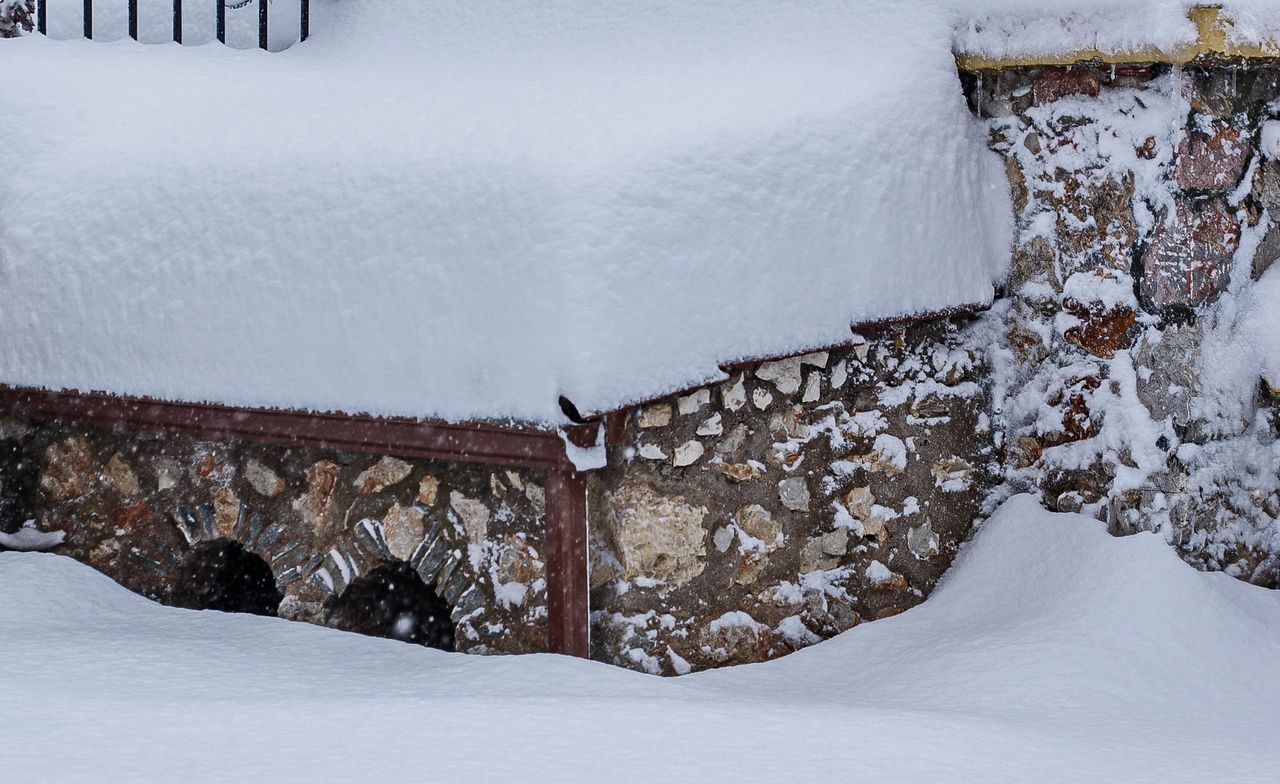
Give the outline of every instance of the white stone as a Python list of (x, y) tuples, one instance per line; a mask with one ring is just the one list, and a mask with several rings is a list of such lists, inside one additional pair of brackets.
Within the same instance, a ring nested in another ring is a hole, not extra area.
[(748, 434), (748, 430), (745, 424), (740, 423), (723, 439), (716, 445), (716, 452), (723, 454), (731, 454), (741, 448)]
[(388, 549), (392, 556), (403, 561), (408, 561), (424, 539), (425, 531), (424, 512), (416, 507), (404, 507), (394, 504), (384, 517), (382, 521), (383, 530)]
[(459, 517), (469, 541), (474, 544), (482, 544), (487, 536), (487, 527), (490, 517), (490, 509), (479, 500), (471, 499), (456, 491), (450, 491), (450, 506)]
[(722, 388), (722, 399), (724, 407), (731, 412), (735, 412), (741, 409), (746, 402), (747, 398), (744, 380), (744, 374), (739, 374), (736, 380), (726, 389)]
[(682, 496), (670, 497), (661, 495), (646, 484), (624, 485), (618, 492), (607, 497), (606, 506), (608, 533), (623, 569), (622, 579), (648, 578), (674, 584), (683, 583), (702, 573), (704, 566), (706, 531), (701, 525), (708, 509), (689, 505)]
[(245, 478), (253, 489), (261, 495), (268, 497), (275, 497), (285, 490), (285, 483), (272, 469), (255, 459), (250, 459), (245, 463), (244, 474)]
[(908, 548), (918, 558), (924, 559), (939, 554), (939, 538), (933, 533), (929, 522), (925, 522), (922, 526), (909, 528), (907, 535)]
[(667, 455), (659, 446), (652, 444), (644, 444), (639, 447), (638, 453), (642, 458), (650, 460), (667, 460)]
[(847, 379), (847, 362), (841, 361), (833, 365), (831, 376), (831, 387), (834, 389), (842, 388)]
[(796, 357), (763, 363), (755, 372), (756, 377), (771, 383), (783, 394), (792, 394), (800, 389), (801, 381), (801, 358)]
[(682, 467), (691, 465), (703, 456), (705, 450), (703, 446), (700, 442), (691, 440), (676, 448), (672, 464), (676, 467)]
[(107, 464), (105, 473), (111, 484), (123, 498), (129, 499), (140, 494), (140, 485), (134, 472), (119, 454), (114, 454)]
[(804, 355), (799, 358), (802, 364), (806, 364), (822, 368), (827, 366), (829, 359), (829, 353), (825, 351), (821, 351)]
[(677, 407), (680, 415), (687, 415), (695, 413), (710, 403), (711, 395), (710, 390), (704, 388), (694, 392), (677, 400)]
[(824, 553), (831, 556), (842, 556), (847, 553), (849, 536), (847, 528), (840, 527), (821, 536), (821, 548)]
[(394, 457), (384, 456), (377, 461), (374, 465), (364, 471), (354, 480), (353, 485), (361, 495), (378, 492), (405, 479), (412, 470), (409, 464)]
[(810, 505), (810, 492), (804, 479), (800, 477), (793, 477), (780, 481), (779, 486), (779, 497), (784, 507), (793, 511), (809, 511)]
[(700, 424), (695, 433), (700, 436), (720, 436), (723, 432), (722, 415), (717, 412)]
[(735, 535), (734, 531), (727, 527), (721, 527), (714, 532), (713, 537), (713, 542), (718, 552), (725, 553), (733, 541)]
[(807, 403), (816, 402), (820, 399), (822, 378), (820, 374), (816, 372), (812, 372), (809, 376), (801, 401)]
[(672, 410), (668, 404), (653, 404), (642, 409), (637, 421), (638, 428), (644, 429), (664, 427), (670, 424), (672, 420)]
[(773, 400), (772, 394), (760, 387), (753, 391), (752, 398), (753, 405), (759, 410), (763, 411), (769, 407)]

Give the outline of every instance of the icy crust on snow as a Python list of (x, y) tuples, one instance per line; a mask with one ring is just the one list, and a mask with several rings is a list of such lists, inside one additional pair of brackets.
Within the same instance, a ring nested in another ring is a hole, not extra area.
[(956, 51), (997, 59), (1063, 55), (1087, 50), (1115, 54), (1151, 51), (1172, 52), (1197, 43), (1197, 29), (1187, 13), (1196, 6), (1219, 5), (1228, 44), (1275, 47), (1280, 41), (1280, 6), (1272, 0), (1227, 0), (1223, 2), (1196, 2), (1192, 0), (1068, 0), (1046, 4), (1043, 0), (945, 0), (958, 14)]
[(19, 39), (0, 46), (8, 86), (0, 95), (0, 364), (3, 383), (106, 391), (180, 400), (417, 416), (558, 421), (560, 394), (586, 412), (604, 410), (720, 378), (719, 363), (846, 342), (850, 323), (988, 301), (1009, 256), (1009, 202), (1002, 168), (965, 106), (950, 50), (950, 13), (917, 3), (660, 1), (618, 4), (563, 0), (528, 7), (495, 2), (313, 2), (313, 40), (275, 55), (234, 49)]
[[(1030, 497), (1017, 497), (982, 527), (930, 599), (902, 615), (868, 624), (779, 660), (665, 680), (594, 663), (553, 656), (467, 657), (275, 619), (163, 608), (125, 591), (100, 574), (57, 555), (0, 553), (0, 722), (5, 728), (5, 783), (168, 780), (179, 769), (185, 781), (407, 780), (429, 771), (432, 780), (558, 782), (881, 780), (889, 769), (895, 782), (1071, 782), (1272, 782), (1280, 762), (1280, 747), (1274, 741), (1274, 712), (1280, 693), (1273, 666), (1280, 654), (1280, 594), (1186, 566), (1156, 534), (1113, 539), (1094, 518), (1046, 513)], [(424, 732), (423, 717), (441, 717)]]

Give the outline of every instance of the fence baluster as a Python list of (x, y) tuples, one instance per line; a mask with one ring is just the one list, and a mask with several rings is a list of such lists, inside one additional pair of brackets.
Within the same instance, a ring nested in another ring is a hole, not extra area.
[(226, 13), (225, 0), (217, 0), (216, 35), (219, 42), (225, 44), (226, 40)]
[(265, 51), (269, 49), (268, 20), (268, 0), (258, 0), (259, 20), (259, 30), (258, 34), (259, 44), (259, 48)]
[(304, 42), (308, 39), (309, 35), (310, 14), (309, 13), (309, 0), (301, 0), (300, 40), (300, 42)]
[(128, 23), (129, 37), (137, 42), (138, 39), (138, 0), (128, 0)]
[(47, 19), (46, 4), (47, 0), (37, 0), (37, 29), (40, 35), (47, 35)]
[(173, 0), (173, 41), (181, 45), (182, 43), (182, 0)]
[(83, 36), (87, 39), (92, 39), (93, 35), (93, 19), (92, 0), (83, 0)]

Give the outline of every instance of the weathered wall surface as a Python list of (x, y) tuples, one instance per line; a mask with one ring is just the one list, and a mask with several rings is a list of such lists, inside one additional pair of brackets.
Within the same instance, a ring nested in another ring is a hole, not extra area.
[(330, 622), (333, 603), (354, 580), (385, 564), (407, 563), (450, 604), (458, 649), (479, 652), (529, 652), (547, 649), (543, 539), (544, 495), (538, 472), (240, 443), (226, 443), (41, 423), (5, 422), (1, 433), (4, 524), (11, 528), (29, 513), (44, 531), (65, 531), (67, 539), (58, 551), (96, 567), (132, 590), (165, 602), (179, 590), (184, 563), (198, 544), (216, 541), (238, 542), (267, 563), (283, 598), (280, 616), (319, 623)]
[(610, 449), (610, 467), (591, 476), (593, 649), (595, 657), (649, 672), (673, 673), (772, 658), (915, 605), (933, 588), (978, 516), (994, 464), (985, 381), (984, 327), (962, 319), (866, 332), (849, 348), (744, 367), (726, 383), (638, 408), (628, 418), (624, 443)]
[(1147, 528), (1161, 531), (1190, 563), (1275, 587), (1279, 578), (1280, 450), (1277, 446), (1274, 391), (1260, 385), (1258, 361), (1240, 341), (1253, 283), (1280, 254), (1280, 163), (1262, 154), (1262, 139), (1280, 106), (1280, 67), (1270, 62), (1234, 63), (1164, 66), (1025, 68), (966, 75), (972, 106), (990, 120), (992, 147), (1006, 157), (1020, 228), (1007, 297), (992, 314), (1003, 334), (994, 364), (996, 422), (1007, 483), (992, 501), (1016, 491), (1038, 492), (1051, 510), (1087, 510), (1109, 520), (1117, 534)]

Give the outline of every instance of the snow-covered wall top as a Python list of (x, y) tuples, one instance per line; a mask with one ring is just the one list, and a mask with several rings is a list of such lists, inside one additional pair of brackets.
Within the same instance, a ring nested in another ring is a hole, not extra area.
[(1021, 60), (1083, 53), (1124, 54), (1176, 53), (1195, 47), (1204, 32), (1190, 16), (1194, 8), (1220, 8), (1220, 12), (1200, 17), (1201, 22), (1218, 29), (1228, 46), (1258, 48), (1280, 54), (1280, 4), (1274, 0), (1226, 0), (1217, 3), (1200, 0), (1014, 0), (944, 0), (958, 13), (956, 51), (993, 60)]
[[(403, 415), (556, 422), (562, 393), (584, 410), (602, 410), (721, 377), (717, 364), (743, 357), (789, 353), (848, 339), (849, 323), (987, 301), (1009, 257), (1010, 215), (1004, 171), (966, 109), (951, 52), (954, 19), (950, 10), (907, 2), (676, 0), (616, 3), (564, 0), (522, 6), (502, 0), (343, 2), (313, 2), (313, 39), (283, 53), (25, 38), (0, 43), (0, 318), (0, 382), (228, 403)], [(50, 14), (77, 12), (79, 3), (50, 1)]]

